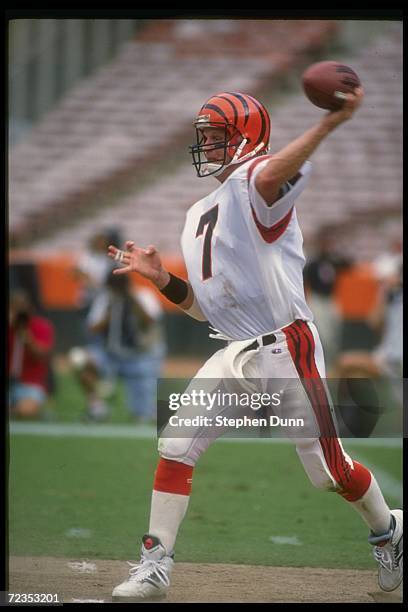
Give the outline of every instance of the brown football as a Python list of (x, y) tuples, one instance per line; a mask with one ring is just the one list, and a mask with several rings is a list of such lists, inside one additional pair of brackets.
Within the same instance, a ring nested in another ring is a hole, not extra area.
[(321, 108), (331, 110), (336, 110), (340, 109), (343, 103), (342, 94), (351, 93), (354, 89), (360, 85), (360, 79), (354, 70), (348, 66), (336, 61), (323, 61), (311, 65), (305, 71), (302, 76), (302, 83), (304, 91), (309, 100), (315, 105)]

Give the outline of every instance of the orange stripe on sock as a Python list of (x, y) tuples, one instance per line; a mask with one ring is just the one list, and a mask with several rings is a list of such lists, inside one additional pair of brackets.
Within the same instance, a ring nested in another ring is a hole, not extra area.
[(192, 483), (192, 479), (193, 467), (189, 465), (175, 461), (162, 458), (160, 458), (155, 475), (153, 489), (158, 491), (183, 495), (190, 495)]
[(342, 491), (337, 492), (345, 499), (350, 502), (354, 502), (360, 499), (365, 494), (369, 487), (371, 482), (371, 474), (368, 469), (357, 461), (353, 460), (354, 469), (350, 470), (350, 481), (343, 487)]

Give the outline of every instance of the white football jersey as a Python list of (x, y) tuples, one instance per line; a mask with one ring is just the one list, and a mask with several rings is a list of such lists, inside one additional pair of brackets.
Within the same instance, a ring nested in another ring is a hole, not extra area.
[(263, 156), (239, 166), (214, 192), (197, 202), (188, 210), (181, 240), (181, 244), (189, 280), (201, 310), (213, 327), (229, 338), (236, 340), (242, 340), (270, 332), (286, 325), (297, 319), (312, 320), (312, 314), (305, 300), (303, 284), (303, 269), (305, 262), (303, 251), (303, 239), (294, 207), (295, 200), (305, 187), (311, 170), (311, 162), (306, 162), (296, 176), (283, 187), (281, 198), (269, 207), (255, 188), (255, 177), (267, 162), (270, 156)]

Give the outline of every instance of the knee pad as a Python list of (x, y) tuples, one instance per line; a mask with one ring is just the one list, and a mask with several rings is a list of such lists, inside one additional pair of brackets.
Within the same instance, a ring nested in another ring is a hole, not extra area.
[(205, 439), (177, 438), (159, 438), (158, 450), (161, 457), (167, 459), (184, 463), (194, 467), (198, 459), (202, 453), (209, 445), (205, 443)]
[(189, 447), (192, 440), (180, 438), (160, 438), (158, 442), (158, 447), (159, 455), (164, 458), (176, 461), (184, 462), (184, 461), (188, 455)]

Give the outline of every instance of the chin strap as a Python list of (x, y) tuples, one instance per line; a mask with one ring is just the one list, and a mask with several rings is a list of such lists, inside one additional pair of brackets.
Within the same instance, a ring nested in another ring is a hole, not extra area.
[(263, 149), (269, 150), (269, 146), (266, 146), (264, 142), (259, 143), (254, 149), (242, 157), (240, 157), (241, 152), (247, 143), (247, 139), (243, 139), (231, 161), (227, 164), (223, 165), (224, 164), (206, 163), (206, 169), (208, 169), (208, 173), (214, 176), (219, 175), (222, 171), (230, 166), (236, 164), (241, 163), (250, 159), (256, 155)]
[(245, 155), (243, 157), (239, 158), (240, 153), (244, 147), (247, 141), (248, 140), (244, 139), (241, 144), (238, 148), (234, 156), (229, 165), (232, 164), (240, 163), (249, 159), (253, 157), (263, 149), (270, 149), (263, 142), (259, 143), (254, 149)]
[(247, 140), (248, 139), (244, 138), (238, 147), (230, 163), (231, 164), (235, 163), (238, 161), (242, 151), (245, 146), (247, 142)]

